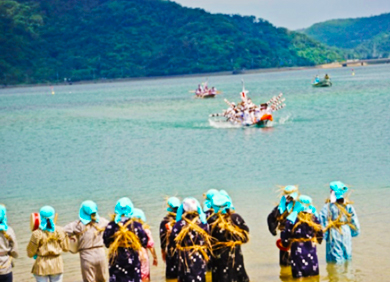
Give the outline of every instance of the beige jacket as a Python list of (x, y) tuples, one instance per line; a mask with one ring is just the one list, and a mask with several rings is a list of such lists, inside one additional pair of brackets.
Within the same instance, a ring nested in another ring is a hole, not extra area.
[(37, 255), (35, 262), (32, 269), (32, 273), (41, 276), (54, 275), (63, 273), (63, 261), (61, 255), (62, 251), (67, 252), (69, 249), (69, 240), (65, 233), (61, 227), (56, 226), (56, 230), (52, 233), (38, 229), (33, 232), (29, 243), (27, 247), (27, 254), (29, 257), (33, 257)]
[(15, 234), (12, 228), (8, 226), (8, 230), (5, 232), (1, 232), (0, 230), (0, 275), (8, 274), (8, 273), (12, 272), (12, 259), (18, 257), (18, 247)]

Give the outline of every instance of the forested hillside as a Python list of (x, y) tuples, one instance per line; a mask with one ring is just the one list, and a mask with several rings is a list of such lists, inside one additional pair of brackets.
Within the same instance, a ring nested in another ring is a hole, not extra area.
[(0, 2), (0, 83), (5, 84), (54, 82), (69, 78), (73, 81), (84, 80), (197, 73), (242, 69), (313, 65), (343, 59), (344, 53), (334, 48), (329, 48), (302, 34), (275, 27), (268, 22), (254, 17), (234, 15), (210, 14), (201, 9), (185, 8), (173, 2), (158, 0), (4, 0)]
[(390, 42), (389, 38), (390, 34), (390, 13), (382, 14), (382, 15), (364, 18), (333, 20), (315, 24), (308, 29), (302, 30), (305, 34), (327, 45), (347, 49), (351, 49), (355, 51), (356, 56), (363, 58), (378, 58), (389, 57), (390, 51)]

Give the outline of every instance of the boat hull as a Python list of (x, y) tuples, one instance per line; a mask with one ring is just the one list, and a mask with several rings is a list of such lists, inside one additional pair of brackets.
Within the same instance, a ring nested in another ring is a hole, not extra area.
[(313, 87), (330, 87), (332, 86), (332, 82), (329, 80), (322, 80), (322, 81), (315, 83), (312, 84)]

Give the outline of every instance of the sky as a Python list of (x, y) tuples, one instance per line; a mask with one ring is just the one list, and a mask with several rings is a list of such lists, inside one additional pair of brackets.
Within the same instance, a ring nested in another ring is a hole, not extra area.
[(390, 13), (390, 0), (326, 0), (321, 1), (309, 0), (172, 0), (186, 7), (201, 8), (212, 13), (236, 14), (245, 15), (253, 15), (268, 21), (272, 24), (278, 27), (283, 27), (293, 30), (308, 27), (315, 23), (321, 22), (332, 19), (339, 19), (365, 17), (386, 13)]

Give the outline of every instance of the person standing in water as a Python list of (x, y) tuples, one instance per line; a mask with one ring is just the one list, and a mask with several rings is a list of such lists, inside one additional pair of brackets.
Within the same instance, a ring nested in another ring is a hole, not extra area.
[(78, 240), (78, 251), (80, 255), (81, 272), (82, 274), (83, 282), (106, 282), (108, 279), (108, 265), (104, 248), (103, 237), (102, 239), (103, 233), (108, 223), (108, 220), (99, 216), (97, 204), (89, 200), (82, 203), (79, 210), (79, 220), (76, 220), (66, 225), (64, 229), (68, 236), (76, 236)]
[(358, 236), (360, 232), (360, 226), (357, 215), (353, 206), (343, 195), (348, 191), (348, 187), (343, 183), (339, 181), (334, 181), (330, 183), (330, 195), (320, 213), (320, 220), (325, 232), (326, 250), (326, 262), (342, 263), (352, 258), (352, 237)]
[(103, 235), (103, 240), (106, 247), (109, 248), (109, 282), (126, 282), (130, 281), (135, 282), (141, 282), (141, 264), (139, 254), (142, 248), (146, 248), (148, 241), (147, 235), (142, 227), (141, 223), (137, 222), (132, 219), (134, 206), (130, 199), (125, 197), (118, 200), (115, 207), (115, 214), (113, 220), (107, 226)]
[(322, 242), (323, 234), (321, 225), (315, 208), (312, 204), (312, 199), (305, 195), (301, 195), (295, 204), (293, 210), (287, 218), (285, 227), (281, 234), (281, 241), (284, 247), (291, 248), (291, 254), (290, 252), (292, 274), (293, 278), (299, 278), (319, 275), (319, 268), (316, 244)]
[(168, 213), (163, 219), (160, 224), (160, 228), (159, 232), (160, 236), (160, 242), (162, 258), (166, 263), (166, 268), (165, 275), (167, 279), (173, 279), (177, 278), (177, 267), (178, 263), (177, 258), (176, 248), (169, 250), (168, 247), (169, 243), (169, 239), (172, 229), (176, 222), (176, 217), (177, 211), (181, 203), (177, 197), (170, 197), (167, 201), (167, 209)]
[(211, 237), (208, 232), (209, 232), (208, 226), (205, 215), (200, 206), (199, 202), (193, 198), (185, 198), (178, 210), (175, 224), (172, 230), (169, 243), (170, 247), (175, 248), (178, 255), (178, 281), (183, 282), (206, 282), (206, 267), (211, 251)]
[(212, 282), (228, 282), (232, 281), (243, 282), (249, 282), (249, 278), (246, 272), (244, 264), (244, 259), (242, 254), (241, 245), (249, 241), (249, 229), (242, 217), (233, 211), (231, 199), (228, 194), (223, 189), (212, 197), (212, 207), (215, 213), (208, 219), (208, 221), (212, 236), (215, 241), (213, 244), (213, 252), (214, 256), (211, 263), (212, 273)]
[(141, 265), (141, 278), (143, 282), (149, 282), (150, 280), (150, 270), (148, 250), (152, 253), (153, 259), (153, 265), (156, 266), (158, 265), (157, 255), (154, 246), (154, 242), (151, 231), (149, 225), (146, 224), (146, 217), (144, 213), (141, 209), (134, 208), (133, 215), (133, 219), (138, 222), (141, 223), (144, 230), (147, 235), (148, 239), (148, 243), (146, 247), (147, 248), (142, 248), (139, 254), (140, 255)]
[(13, 267), (12, 260), (18, 257), (18, 246), (15, 234), (13, 230), (7, 223), (6, 207), (0, 204), (0, 282), (13, 282), (12, 267)]
[(63, 261), (61, 253), (69, 251), (69, 240), (62, 228), (57, 226), (54, 222), (55, 214), (54, 208), (50, 206), (45, 206), (40, 209), (40, 224), (38, 229), (33, 232), (27, 247), (27, 254), (30, 258), (34, 257), (36, 259), (31, 272), (33, 273), (37, 282), (62, 282), (63, 278)]
[[(267, 218), (268, 227), (270, 232), (273, 236), (277, 236), (277, 230), (283, 231), (285, 227), (287, 217), (292, 211), (299, 194), (297, 186), (292, 185), (288, 185), (283, 188), (283, 194), (279, 203), (279, 205), (274, 208)], [(289, 251), (281, 250), (280, 248), (279, 255), (279, 262), (280, 266), (290, 266), (290, 258)]]

